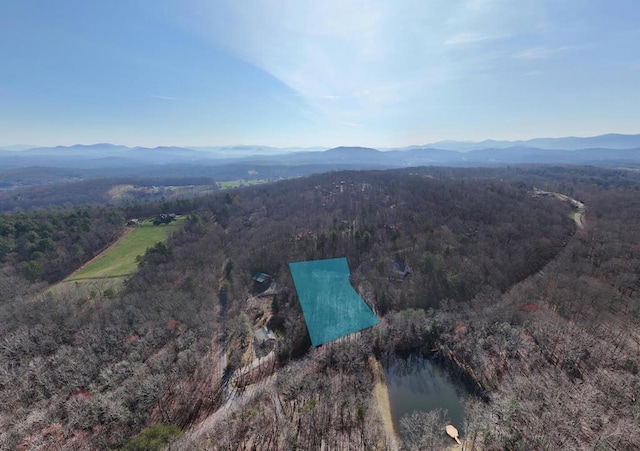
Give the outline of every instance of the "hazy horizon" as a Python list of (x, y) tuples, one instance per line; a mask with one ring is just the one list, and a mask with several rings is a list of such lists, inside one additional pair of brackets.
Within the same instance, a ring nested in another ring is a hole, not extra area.
[(0, 144), (0, 149), (3, 150), (19, 151), (40, 148), (70, 147), (79, 146), (88, 147), (104, 145), (120, 147), (127, 147), (132, 149), (139, 148), (167, 148), (176, 147), (188, 149), (199, 150), (231, 148), (270, 148), (276, 150), (302, 150), (317, 151), (323, 149), (329, 149), (339, 147), (354, 147), (371, 148), (384, 151), (384, 150), (399, 149), (413, 147), (422, 147), (431, 146), (439, 144), (482, 144), (486, 142), (509, 143), (518, 144), (536, 140), (577, 139), (590, 139), (611, 136), (640, 137), (640, 134), (624, 134), (612, 132), (600, 135), (586, 136), (559, 136), (555, 137), (545, 136), (536, 137), (519, 140), (508, 140), (489, 138), (478, 140), (460, 140), (450, 139), (433, 142), (419, 143), (410, 144), (405, 146), (392, 146), (388, 147), (382, 146), (347, 145), (329, 146), (317, 145), (312, 143), (305, 146), (273, 146), (265, 144), (252, 144), (242, 143), (226, 145), (183, 145), (163, 144), (155, 146), (130, 145), (117, 142), (79, 142), (68, 144), (35, 145), (15, 144)]

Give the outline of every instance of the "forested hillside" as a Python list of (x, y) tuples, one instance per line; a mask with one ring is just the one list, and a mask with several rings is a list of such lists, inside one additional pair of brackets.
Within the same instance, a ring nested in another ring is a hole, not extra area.
[[(468, 398), (467, 432), (481, 437), (486, 449), (526, 449), (607, 445), (629, 450), (637, 428), (638, 348), (638, 257), (640, 237), (637, 175), (631, 172), (576, 168), (476, 169), (418, 168), (394, 171), (335, 172), (240, 189), (197, 198), (122, 206), (5, 214), (0, 217), (6, 249), (0, 279), (1, 336), (0, 353), (0, 449), (106, 449), (129, 446), (132, 437), (151, 424), (175, 425), (187, 434), (172, 445), (176, 449), (247, 449), (263, 444), (266, 449), (317, 449), (321, 443), (334, 450), (349, 444), (358, 449), (393, 448), (372, 393), (379, 376), (374, 360), (391, 351), (418, 349), (433, 352), (477, 387), (482, 396)], [(152, 216), (165, 211), (189, 215), (184, 227), (166, 243), (149, 249), (123, 290), (110, 298), (55, 297), (27, 279), (55, 281), (72, 270), (73, 244), (96, 241), (89, 253), (115, 239), (126, 218)], [(347, 256), (354, 286), (383, 321), (350, 339), (312, 350), (287, 266), (288, 261)], [(534, 195), (533, 187), (570, 194), (588, 205), (587, 230), (577, 232), (570, 203)], [(276, 334), (273, 358), (247, 372), (255, 358), (265, 354), (254, 341), (254, 329), (267, 324)], [(273, 275), (276, 285), (263, 297), (254, 297), (253, 273)], [(47, 270), (36, 274), (27, 270), (33, 260)], [(52, 241), (41, 257), (40, 240)], [(36, 224), (23, 233), (26, 218)], [(434, 437), (435, 450), (443, 444)]]
[(22, 212), (9, 215), (0, 215), (0, 264), (11, 265), (30, 281), (44, 280), (51, 283), (61, 280), (69, 270), (78, 267), (116, 239), (122, 233), (124, 218), (118, 210), (105, 208), (70, 208), (52, 211)]
[[(162, 178), (121, 177), (99, 178), (84, 181), (80, 176), (48, 180), (46, 176), (55, 176), (59, 170), (48, 168), (32, 168), (24, 170), (25, 174), (41, 182), (29, 187), (29, 181), (24, 182), (26, 186), (19, 186), (0, 191), (0, 213), (5, 212), (60, 207), (99, 205), (110, 204), (120, 206), (143, 202), (158, 201), (189, 197), (195, 197), (192, 193), (196, 187), (201, 191), (217, 191), (218, 187), (210, 177), (172, 177), (166, 176)], [(16, 176), (20, 182), (20, 176), (12, 175), (8, 178), (13, 181)], [(2, 184), (2, 175), (0, 171), (0, 188)], [(67, 181), (60, 184), (60, 179)]]

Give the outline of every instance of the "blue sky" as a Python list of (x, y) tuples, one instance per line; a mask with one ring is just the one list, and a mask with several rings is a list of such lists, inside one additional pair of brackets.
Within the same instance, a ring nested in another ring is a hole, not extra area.
[(358, 145), (377, 147), (402, 146), (444, 140), (521, 139), (567, 135), (590, 136), (609, 132), (640, 133), (640, 3), (636, 0), (367, 0), (359, 1), (245, 0), (157, 0), (63, 1), (7, 0), (0, 3), (0, 144), (64, 145), (101, 142), (146, 146), (259, 144), (277, 146), (319, 146)]

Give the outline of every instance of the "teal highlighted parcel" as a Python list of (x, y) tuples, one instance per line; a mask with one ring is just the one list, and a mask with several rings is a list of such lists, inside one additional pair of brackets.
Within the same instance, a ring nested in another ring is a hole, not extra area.
[(363, 300), (352, 287), (349, 280), (350, 273), (347, 261), (345, 257), (330, 259), (289, 263), (290, 268), (313, 346), (318, 346), (346, 335), (378, 324), (379, 320)]

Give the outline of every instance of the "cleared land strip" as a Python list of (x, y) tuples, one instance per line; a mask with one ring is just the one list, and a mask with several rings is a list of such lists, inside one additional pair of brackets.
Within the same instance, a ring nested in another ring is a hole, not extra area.
[(137, 267), (136, 258), (145, 254), (146, 250), (157, 243), (166, 241), (170, 234), (179, 227), (183, 219), (179, 218), (170, 224), (163, 224), (155, 226), (151, 220), (141, 222), (138, 226), (126, 228), (124, 233), (116, 242), (78, 269), (65, 279), (48, 290), (55, 293), (65, 292), (72, 288), (74, 292), (79, 289), (89, 295), (92, 292), (101, 293), (108, 289), (116, 290), (120, 288), (125, 279), (136, 271)]
[[(92, 277), (77, 277), (78, 275), (83, 273), (84, 271), (98, 260), (103, 259), (108, 252), (115, 246), (124, 241), (126, 236), (133, 231), (133, 227), (126, 227), (122, 236), (115, 242), (110, 245), (105, 249), (90, 260), (85, 263), (62, 281), (63, 282), (67, 282), (80, 279), (88, 279)], [(114, 277), (120, 277), (119, 275)]]
[(133, 228), (112, 245), (88, 263), (69, 276), (65, 281), (73, 281), (84, 279), (124, 276), (132, 274), (137, 268), (136, 257), (143, 255), (148, 248), (159, 242), (164, 242), (175, 229), (180, 221), (169, 224), (154, 226), (150, 221)]
[(148, 248), (161, 241), (165, 241), (171, 232), (176, 229), (177, 222), (155, 226), (151, 223), (145, 223), (133, 228), (112, 245), (64, 280), (68, 282), (83, 279), (90, 279), (121, 276), (126, 276), (135, 272), (137, 266), (136, 257), (144, 254)]

